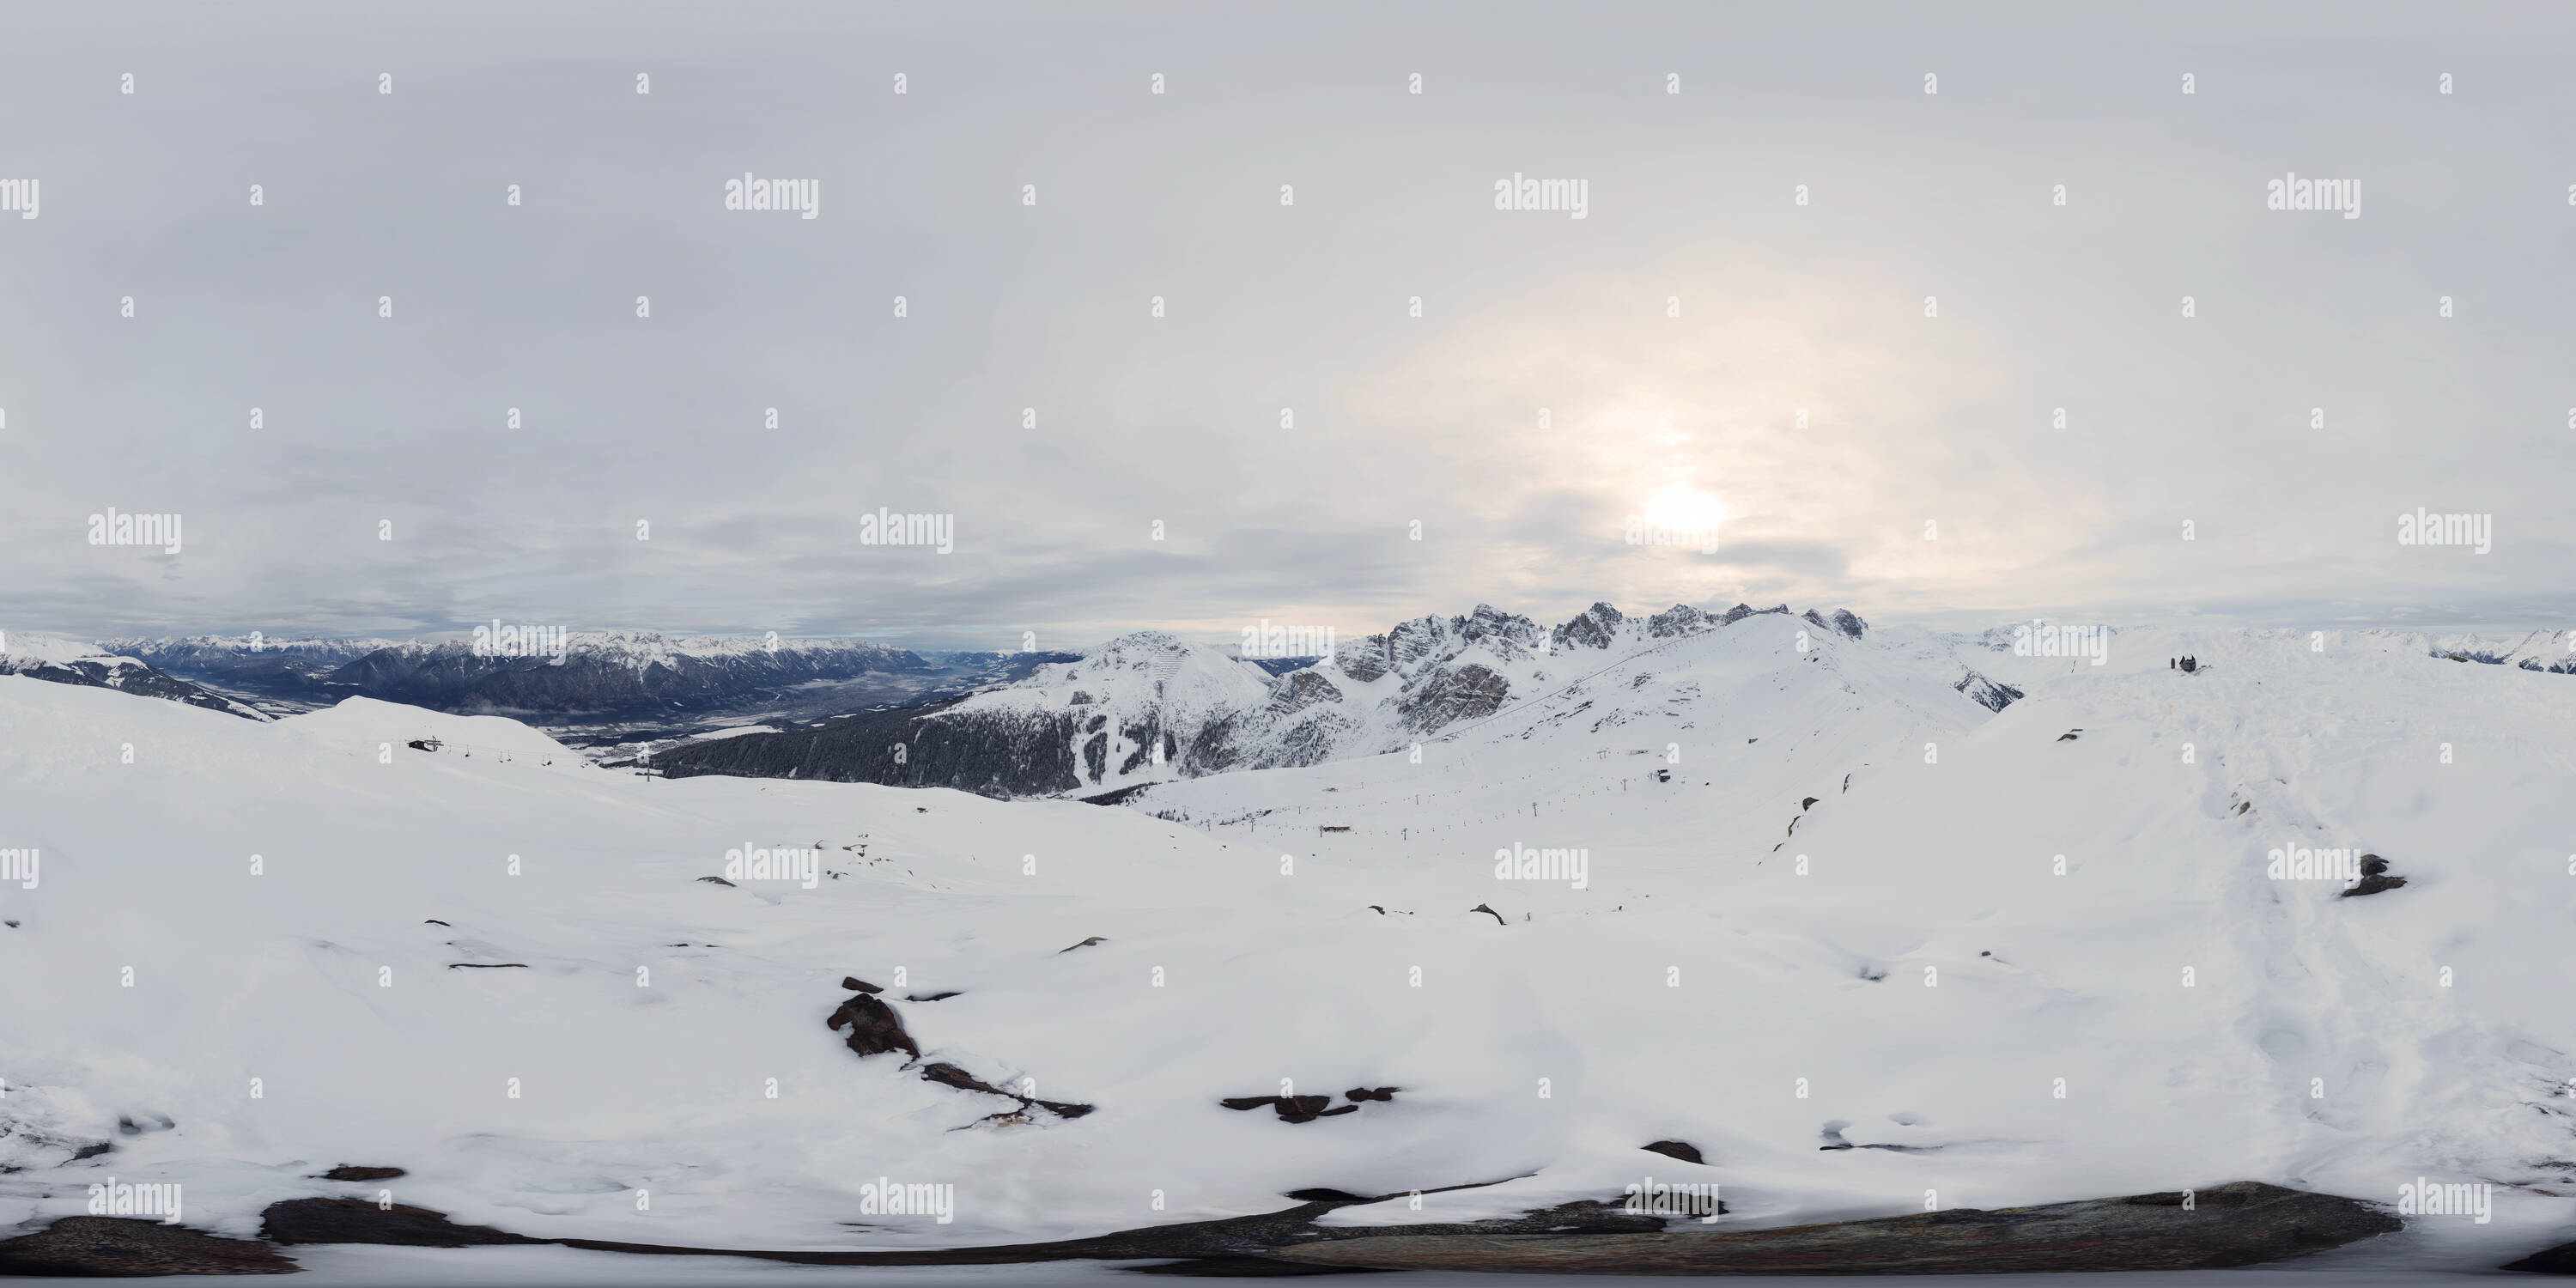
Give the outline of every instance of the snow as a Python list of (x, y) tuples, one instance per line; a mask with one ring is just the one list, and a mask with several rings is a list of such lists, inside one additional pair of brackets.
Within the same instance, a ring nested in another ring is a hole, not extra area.
[(531, 727), (506, 717), (455, 715), (363, 697), (349, 697), (331, 707), (287, 718), (281, 725), (334, 748), (374, 755), (385, 745), (407, 754), (418, 754), (407, 746), (413, 740), (438, 740), (442, 751), (532, 758), (541, 762), (559, 757), (567, 766), (581, 761), (578, 753)]
[[(494, 1288), (551, 1288), (555, 1285), (684, 1286), (724, 1285), (799, 1288), (867, 1283), (906, 1288), (986, 1288), (997, 1285), (1135, 1285), (1132, 1268), (1158, 1262), (1056, 1262), (1033, 1265), (845, 1268), (706, 1257), (642, 1257), (550, 1247), (495, 1247), (452, 1249), (317, 1245), (287, 1250), (305, 1269), (297, 1288), (335, 1288), (339, 1285), (450, 1287), (463, 1281)], [(2431, 1268), (2383, 1267), (2338, 1251), (2277, 1266), (2118, 1275), (2017, 1275), (2005, 1282), (2016, 1288), (2415, 1288), (2495, 1282)], [(1502, 1282), (1510, 1288), (1670, 1288), (1670, 1277), (1523, 1275)], [(1888, 1288), (1887, 1276), (1727, 1276), (1725, 1288)], [(1495, 1288), (1494, 1275), (1412, 1271), (1401, 1282), (1408, 1288)], [(1904, 1288), (1997, 1288), (1994, 1276), (1905, 1276)]]
[[(1638, 653), (1504, 657), (1522, 702), (1377, 754), (1160, 784), (1125, 809), (803, 781), (638, 778), (591, 768), (524, 726), (358, 700), (270, 725), (108, 691), (0, 678), (0, 845), (42, 848), (39, 887), (0, 886), (0, 966), (29, 985), (0, 991), (1, 1117), (27, 1131), (118, 1144), (108, 1156), (0, 1177), (0, 1222), (73, 1213), (88, 1179), (184, 1181), (193, 1224), (244, 1235), (278, 1198), (377, 1191), (310, 1179), (335, 1163), (403, 1165), (394, 1199), (532, 1235), (783, 1249), (1013, 1243), (1282, 1208), (1298, 1187), (1377, 1193), (1522, 1179), (1337, 1213), (1345, 1225), (1460, 1219), (1617, 1194), (1642, 1178), (1720, 1182), (1738, 1224), (2059, 1201), (2255, 1178), (2390, 1202), (2415, 1177), (2498, 1182), (2494, 1224), (2424, 1217), (2354, 1267), (2437, 1247), (2445, 1265), (2488, 1266), (2551, 1241), (2568, 1220), (2575, 1040), (2559, 953), (2576, 918), (2568, 677), (2443, 660), (2398, 637), (2140, 628), (2115, 633), (2104, 665), (2000, 653), (1971, 638), (1875, 629), (1858, 641), (1765, 614)], [(892, 1055), (859, 1060), (823, 1027), (845, 973), (879, 984), (930, 1057), (1099, 1112), (1011, 1127), (979, 1121), (1011, 1103), (922, 1082)], [(1151, 675), (1161, 642), (1135, 636), (978, 702), (1099, 683), (1102, 702), (1237, 703), (1267, 682), (1227, 657)], [(2291, 839), (2385, 855), (2406, 887), (2365, 898), (2265, 876), (2265, 853)], [(1282, 1088), (1309, 1093), (1391, 1084), (1397, 1099), (1305, 1125), (1215, 1104)], [(857, 1186), (881, 1176), (957, 1186), (955, 1222), (857, 1216)], [(744, 845), (820, 847), (822, 881), (704, 884)], [(1582, 849), (1587, 881), (1497, 879), (1495, 850)], [(2030, 694), (1992, 715), (1951, 689), (1963, 661)], [(1640, 1151), (1664, 1137), (1697, 1144), (1707, 1169)], [(423, 735), (500, 754), (411, 751)]]
[(12, 630), (0, 636), (0, 660), (21, 665), (46, 664), (62, 665), (80, 661), (100, 662), (113, 668), (117, 663), (134, 661), (101, 650), (98, 646), (57, 635)]
[(1166, 724), (1192, 723), (1225, 708), (1266, 702), (1270, 680), (1257, 668), (1247, 667), (1220, 652), (1193, 646), (1166, 632), (1144, 630), (1114, 639), (1075, 662), (1041, 664), (1020, 682), (974, 695), (960, 704), (959, 711), (1015, 711), (1072, 705), (1077, 693), (1097, 709), (1119, 711), (1131, 719), (1148, 710), (1163, 714)]

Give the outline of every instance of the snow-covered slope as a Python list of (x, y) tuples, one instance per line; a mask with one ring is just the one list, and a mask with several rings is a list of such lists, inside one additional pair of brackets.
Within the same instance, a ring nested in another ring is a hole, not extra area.
[[(1732, 1222), (1783, 1222), (2269, 1180), (2388, 1201), (2413, 1180), (2498, 1182), (2495, 1225), (2445, 1229), (2527, 1249), (2576, 1188), (2576, 1025), (2564, 1003), (2576, 687), (2559, 676), (2288, 636), (2192, 634), (2202, 672), (2169, 672), (2158, 636), (2123, 634), (2101, 668), (2028, 658), (2027, 697), (1992, 715), (1958, 691), (1944, 642), (1762, 614), (1575, 675), (1558, 654), (1554, 688), (1373, 755), (1158, 784), (1124, 810), (824, 782), (617, 776), (491, 733), (493, 725), (364, 705), (263, 725), (110, 692), (0, 678), (0, 846), (41, 848), (41, 882), (0, 887), (0, 969), (44, 986), (0, 990), (8, 1159), (0, 1218), (72, 1212), (90, 1179), (185, 1181), (193, 1223), (244, 1234), (277, 1198), (391, 1189), (396, 1200), (535, 1235), (777, 1249), (1006, 1242), (1277, 1209), (1301, 1187), (1379, 1193), (1523, 1178), (1335, 1215), (1360, 1224), (1453, 1220), (1618, 1194), (1644, 1177), (1722, 1183)], [(857, 1058), (826, 1027), (843, 973), (878, 984), (929, 1059), (1094, 1112), (996, 1120), (1013, 1102), (925, 1082), (900, 1053)], [(2270, 876), (2271, 849), (2370, 852), (2406, 885), (2352, 898), (2343, 881)], [(1282, 1091), (1394, 1086), (1395, 1098), (1303, 1124), (1215, 1102)], [(859, 1185), (880, 1177), (956, 1186), (955, 1220), (859, 1215)], [(731, 848), (816, 849), (815, 888), (791, 879), (714, 884)], [(310, 1179), (335, 1163), (406, 1166), (409, 1177), (356, 1188)], [(1701, 1168), (1640, 1150), (1672, 1138), (1704, 1151)]]
[(246, 705), (160, 671), (144, 661), (59, 636), (22, 632), (0, 634), (0, 675), (21, 675), (62, 684), (98, 687), (186, 704), (264, 722), (270, 717)]

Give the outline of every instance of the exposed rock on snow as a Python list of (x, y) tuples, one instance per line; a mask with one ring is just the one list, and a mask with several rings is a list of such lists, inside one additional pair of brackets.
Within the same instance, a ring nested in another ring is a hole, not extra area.
[(1650, 637), (1659, 639), (1676, 637), (1709, 627), (1717, 623), (1717, 619), (1699, 609), (1676, 603), (1673, 607), (1648, 619), (1647, 632)]
[[(844, 1041), (851, 1051), (863, 1057), (903, 1050), (917, 1061), (924, 1055), (891, 1007), (873, 994), (883, 991), (852, 978), (844, 979), (843, 986), (858, 991), (828, 1018), (827, 1027), (836, 1033), (846, 1024), (851, 1029)], [(982, 1081), (955, 1064), (935, 1061), (922, 1069), (923, 1080), (957, 1089), (1001, 1096), (1017, 1101), (1023, 1110), (1033, 1106), (1043, 1107), (1063, 1118), (1079, 1118), (1094, 1111), (1093, 1105), (1045, 1100), (1008, 1091)]]
[(1499, 710), (1509, 693), (1509, 683), (1500, 674), (1483, 665), (1471, 663), (1455, 667), (1444, 667), (1413, 682), (1395, 706), (1408, 729), (1428, 735), (1458, 722), (1483, 718)]
[(467, 1246), (438, 1240), (466, 1237), (467, 1243), (541, 1243), (627, 1253), (727, 1255), (812, 1265), (897, 1266), (1028, 1264), (1072, 1260), (1127, 1261), (1174, 1257), (1200, 1259), (1171, 1270), (1274, 1275), (1304, 1273), (1301, 1264), (1271, 1259), (1270, 1252), (1281, 1245), (1323, 1243), (1391, 1234), (1447, 1236), (1544, 1233), (1552, 1237), (1660, 1230), (1661, 1217), (1625, 1213), (1618, 1206), (1588, 1199), (1489, 1220), (1401, 1226), (1323, 1226), (1316, 1222), (1338, 1209), (1478, 1188), (1488, 1183), (1436, 1187), (1371, 1197), (1313, 1188), (1288, 1192), (1300, 1205), (1274, 1212), (1124, 1230), (1106, 1235), (1049, 1242), (894, 1251), (764, 1250), (684, 1246), (577, 1238), (531, 1239), (484, 1228), (449, 1224), (442, 1214), (400, 1205), (384, 1213), (358, 1200), (298, 1199), (271, 1205), (269, 1236), (283, 1242)]
[(828, 1018), (827, 1027), (836, 1032), (846, 1025), (851, 1029), (844, 1041), (855, 1054), (864, 1057), (901, 1050), (918, 1059), (923, 1053), (905, 1030), (900, 1019), (887, 1004), (873, 996), (863, 993), (847, 1000)]
[(1994, 681), (1972, 669), (1966, 671), (1952, 687), (1990, 711), (2000, 712), (2011, 703), (2025, 696), (2022, 690)]
[(1866, 623), (1847, 609), (1837, 609), (1829, 617), (1821, 615), (1815, 610), (1811, 609), (1803, 615), (1803, 620), (1821, 629), (1831, 631), (1850, 639), (1859, 640), (1866, 631)]
[(1023, 1111), (1034, 1105), (1045, 1108), (1062, 1118), (1070, 1119), (1082, 1117), (1094, 1111), (1094, 1105), (1044, 1100), (1004, 1090), (981, 1081), (957, 1066), (945, 1063), (933, 1063), (922, 1069), (923, 1080), (957, 1089), (1001, 1096), (1018, 1101)]
[(1555, 630), (1552, 635), (1554, 647), (1561, 650), (1572, 648), (1607, 648), (1612, 644), (1618, 627), (1624, 619), (1618, 609), (1606, 603), (1596, 602), (1592, 607)]
[(2341, 892), (2341, 897), (2366, 896), (2405, 886), (2408, 882), (2404, 876), (2388, 876), (2389, 862), (2375, 854), (2363, 854), (2359, 860), (2360, 879), (2355, 884)]
[(2560, 1275), (2576, 1275), (2576, 1241), (2544, 1249), (2499, 1267), (2504, 1270)]
[(1275, 1249), (1269, 1254), (1299, 1262), (1385, 1269), (1582, 1274), (1929, 1274), (2066, 1273), (2217, 1268), (2291, 1259), (2401, 1228), (2401, 1222), (2378, 1207), (2340, 1196), (2306, 1193), (2255, 1182), (2237, 1182), (2198, 1192), (2189, 1210), (2179, 1192), (1991, 1211), (1963, 1209), (1887, 1218), (1727, 1233), (1682, 1232), (1569, 1238), (1522, 1234), (1462, 1238), (1453, 1235), (1395, 1234)]
[(0, 1242), (0, 1275), (87, 1277), (285, 1274), (301, 1268), (261, 1241), (225, 1238), (181, 1226), (140, 1219), (87, 1216), (62, 1217), (43, 1230)]
[(367, 1200), (346, 1198), (306, 1198), (276, 1202), (263, 1211), (261, 1233), (270, 1241), (286, 1244), (369, 1244), (448, 1248), (542, 1242), (535, 1239), (487, 1227), (454, 1224), (442, 1213), (398, 1203), (385, 1208)]

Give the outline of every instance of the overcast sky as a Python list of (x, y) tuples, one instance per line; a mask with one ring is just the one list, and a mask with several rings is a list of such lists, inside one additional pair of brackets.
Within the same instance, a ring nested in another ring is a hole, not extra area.
[[(1150, 625), (1226, 639), (1258, 619), (1359, 633), (1484, 602), (1556, 621), (1592, 602), (1849, 606), (1872, 620), (1975, 627), (2010, 620), (2564, 626), (2576, 612), (2576, 137), (2576, 12), (2559, 6), (1923, 5), (439, 5), (0, 5), (0, 180), (39, 180), (39, 217), (0, 214), (0, 627), (69, 633), (446, 634), (492, 618), (594, 629), (861, 635), (921, 647), (1067, 646)], [(862, 544), (861, 514), (953, 514), (953, 552)], [(2356, 183), (2360, 215), (2267, 209), (2267, 183), (2291, 174)], [(2401, 545), (2398, 514), (2492, 515), (2491, 550)], [(92, 514), (180, 514), (182, 551), (89, 543)], [(1517, 175), (1584, 181), (1584, 213), (1496, 210), (1495, 182)], [(818, 215), (725, 209), (725, 181), (814, 179)], [(1698, 523), (1719, 513), (1715, 550), (1628, 543), (1630, 516)]]

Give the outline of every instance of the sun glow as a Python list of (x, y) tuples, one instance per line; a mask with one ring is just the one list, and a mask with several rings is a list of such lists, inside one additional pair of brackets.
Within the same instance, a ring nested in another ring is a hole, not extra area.
[(1662, 491), (1646, 507), (1642, 516), (1645, 523), (1657, 528), (1689, 532), (1713, 531), (1728, 518), (1726, 509), (1714, 495), (1688, 486), (1675, 485)]

